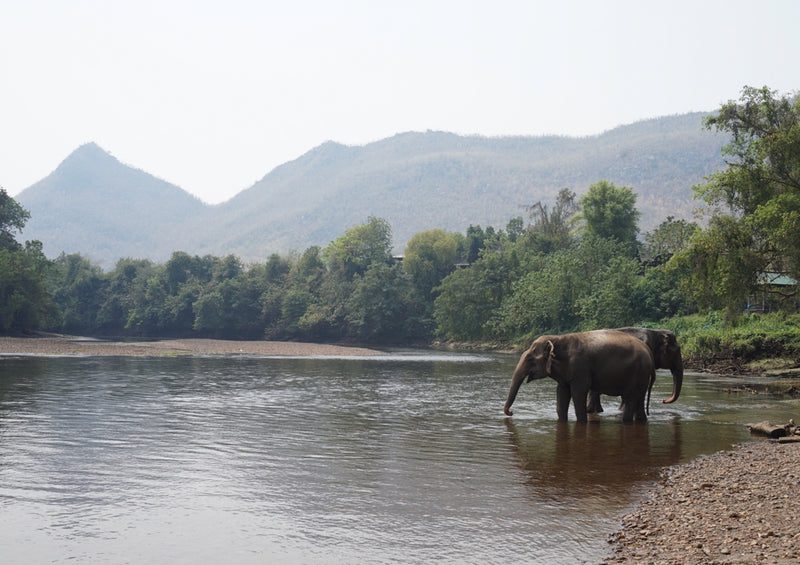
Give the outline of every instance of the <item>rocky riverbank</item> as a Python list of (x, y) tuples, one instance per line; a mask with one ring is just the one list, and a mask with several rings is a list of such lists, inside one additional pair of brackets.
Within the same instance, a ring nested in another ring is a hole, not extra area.
[(721, 452), (686, 465), (668, 468), (647, 499), (632, 513), (621, 518), (621, 528), (608, 539), (613, 548), (606, 563), (670, 565), (769, 563), (774, 564), (800, 564), (800, 465), (800, 443), (778, 443), (772, 439), (745, 443), (731, 451)]
[(0, 337), (0, 355), (69, 355), (134, 356), (205, 355), (280, 355), (287, 356), (328, 355), (351, 356), (380, 355), (380, 351), (363, 348), (311, 343), (262, 341), (242, 341), (199, 339), (162, 340), (131, 342), (97, 340), (72, 336), (48, 335), (37, 337)]

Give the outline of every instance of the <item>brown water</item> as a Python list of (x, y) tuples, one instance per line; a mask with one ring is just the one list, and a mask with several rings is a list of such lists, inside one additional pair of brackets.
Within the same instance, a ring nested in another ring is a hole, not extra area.
[(800, 419), (798, 401), (725, 392), (730, 383), (688, 375), (678, 404), (660, 404), (670, 391), (670, 375), (659, 374), (648, 425), (622, 425), (613, 398), (604, 402), (608, 413), (587, 425), (555, 421), (555, 383), (546, 380), (522, 386), (513, 418), (504, 418), (502, 407), (516, 360), (513, 356), (398, 352), (377, 358), (311, 358), (184, 357), (168, 359), (106, 358), (0, 358), (0, 563), (161, 563), (595, 563), (607, 552), (606, 538), (617, 526), (615, 519), (632, 507), (664, 466), (686, 462), (750, 438), (744, 421)]

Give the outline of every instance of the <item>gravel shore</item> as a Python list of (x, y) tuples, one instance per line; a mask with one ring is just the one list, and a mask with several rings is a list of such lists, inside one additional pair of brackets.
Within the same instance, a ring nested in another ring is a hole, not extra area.
[(323, 355), (352, 356), (379, 355), (383, 353), (371, 349), (320, 344), (295, 342), (255, 341), (239, 341), (200, 339), (188, 339), (133, 342), (119, 342), (95, 340), (72, 336), (47, 336), (45, 337), (0, 337), (0, 355), (87, 355), (110, 356), (161, 356), (186, 354), (219, 355), (273, 355), (292, 356)]
[(671, 565), (767, 563), (772, 564), (800, 564), (800, 452), (800, 443), (781, 444), (767, 439), (740, 445), (731, 451), (721, 452), (686, 465), (669, 468), (644, 502), (632, 513), (622, 518), (621, 527), (609, 540), (613, 547), (609, 557), (604, 563)]

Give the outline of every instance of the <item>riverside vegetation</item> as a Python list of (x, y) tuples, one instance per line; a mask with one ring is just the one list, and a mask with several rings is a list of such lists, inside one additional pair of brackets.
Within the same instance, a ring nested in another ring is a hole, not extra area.
[[(781, 273), (795, 280), (800, 276), (800, 135), (798, 99), (745, 86), (740, 100), (727, 103), (704, 122), (707, 128), (731, 134), (732, 141), (722, 149), (730, 165), (693, 190), (707, 205), (704, 226), (668, 216), (658, 227), (640, 237), (635, 191), (601, 179), (581, 197), (565, 187), (552, 203), (536, 202), (502, 228), (469, 226), (463, 234), (434, 229), (417, 233), (409, 240), (402, 259), (393, 257), (390, 225), (382, 218), (370, 217), (323, 248), (316, 246), (287, 256), (273, 255), (264, 263), (246, 264), (236, 256), (194, 256), (178, 251), (163, 265), (145, 259), (123, 258), (108, 273), (78, 253), (47, 260), (39, 242), (17, 243), (14, 232), (21, 231), (30, 215), (0, 188), (0, 332), (41, 330), (94, 335), (292, 340), (386, 344), (439, 342), (520, 348), (538, 334), (630, 325), (667, 327), (676, 333), (691, 364), (726, 363), (756, 370), (752, 362), (764, 357), (781, 359), (774, 370), (794, 367), (800, 347), (796, 285), (772, 285), (766, 273)], [(748, 303), (773, 313), (747, 314)]]

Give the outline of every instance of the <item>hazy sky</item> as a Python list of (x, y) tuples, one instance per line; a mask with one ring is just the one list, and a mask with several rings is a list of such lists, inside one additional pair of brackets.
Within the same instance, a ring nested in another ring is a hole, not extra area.
[(699, 110), (714, 111), (726, 100), (738, 99), (743, 85), (767, 86), (784, 94), (800, 89), (800, 2), (794, 0), (514, 1), (246, 0), (30, 0), (15, 2), (5, 1), (0, 19), (0, 186), (14, 195), (46, 176), (77, 147), (92, 140), (125, 163), (169, 181), (211, 203), (224, 201), (256, 182), (275, 167), (328, 140), (359, 145), (407, 131), (442, 130), (463, 134), (504, 135), (590, 135), (642, 119)]

